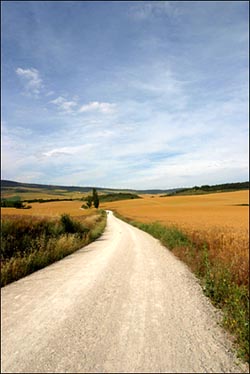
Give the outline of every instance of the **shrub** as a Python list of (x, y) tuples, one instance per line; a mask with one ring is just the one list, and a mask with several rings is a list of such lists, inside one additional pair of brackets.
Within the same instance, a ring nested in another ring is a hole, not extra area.
[(86, 205), (87, 203), (88, 208), (91, 208), (93, 200), (92, 196), (88, 196), (84, 199), (86, 200)]
[(7, 207), (16, 208), (18, 209), (25, 208), (25, 206), (18, 196), (15, 197), (11, 199), (1, 199), (1, 207)]
[(83, 226), (83, 224), (77, 221), (73, 221), (71, 217), (67, 214), (63, 214), (62, 216), (61, 214), (60, 222), (62, 226), (63, 232), (67, 234), (78, 234), (81, 238), (82, 236), (82, 235), (87, 233), (89, 230), (89, 229)]

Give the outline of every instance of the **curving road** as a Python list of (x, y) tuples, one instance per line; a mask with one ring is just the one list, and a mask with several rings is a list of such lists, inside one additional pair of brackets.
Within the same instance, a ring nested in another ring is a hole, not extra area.
[(83, 373), (154, 372), (188, 373), (221, 372), (232, 373), (247, 372), (247, 368), (237, 362), (230, 348), (230, 343), (216, 321), (217, 317), (215, 310), (204, 296), (195, 278), (188, 269), (156, 240), (147, 234), (119, 220), (110, 211), (106, 231), (100, 239), (58, 262), (7, 286), (2, 289), (2, 350), (1, 360), (3, 373)]

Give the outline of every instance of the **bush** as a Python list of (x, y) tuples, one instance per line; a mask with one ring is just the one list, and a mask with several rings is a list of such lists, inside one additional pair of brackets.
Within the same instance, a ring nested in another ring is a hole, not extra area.
[(63, 214), (60, 219), (60, 222), (62, 226), (63, 233), (70, 234), (77, 234), (81, 237), (89, 231), (89, 229), (83, 226), (83, 224), (77, 221), (73, 221), (69, 215), (67, 214)]
[(19, 197), (15, 197), (12, 199), (1, 199), (1, 207), (7, 207), (21, 209), (21, 208), (25, 208), (24, 204), (22, 202)]
[(41, 243), (46, 242), (49, 237), (56, 237), (60, 235), (58, 228), (58, 223), (55, 221), (50, 221), (46, 219), (36, 219), (28, 217), (22, 217), (15, 220), (9, 218), (1, 221), (1, 259), (5, 260), (17, 255), (22, 256), (34, 250), (37, 246), (37, 242)]
[(92, 196), (88, 196), (84, 199), (86, 200), (86, 205), (87, 203), (88, 208), (91, 208), (93, 200)]

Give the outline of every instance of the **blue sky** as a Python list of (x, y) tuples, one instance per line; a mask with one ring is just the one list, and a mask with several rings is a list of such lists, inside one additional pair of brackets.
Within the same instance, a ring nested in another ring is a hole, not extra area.
[(175, 1), (128, 1), (124, 2), (66, 1), (2, 1), (2, 120), (1, 124), (2, 144), (2, 178), (25, 182), (52, 184), (142, 189), (155, 188), (167, 188), (244, 181), (249, 179), (248, 166), (249, 36), (248, 2), (240, 1)]

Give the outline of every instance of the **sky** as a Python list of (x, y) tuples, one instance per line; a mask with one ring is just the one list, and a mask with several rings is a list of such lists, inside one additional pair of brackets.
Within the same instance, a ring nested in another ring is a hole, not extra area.
[(1, 134), (2, 168), (1, 178), (30, 183), (40, 183), (73, 186), (92, 186), (116, 188), (145, 189), (186, 187), (245, 181), (249, 180), (248, 108), (249, 96), (249, 3), (244, 1), (42, 1), (1, 1), (2, 99)]

